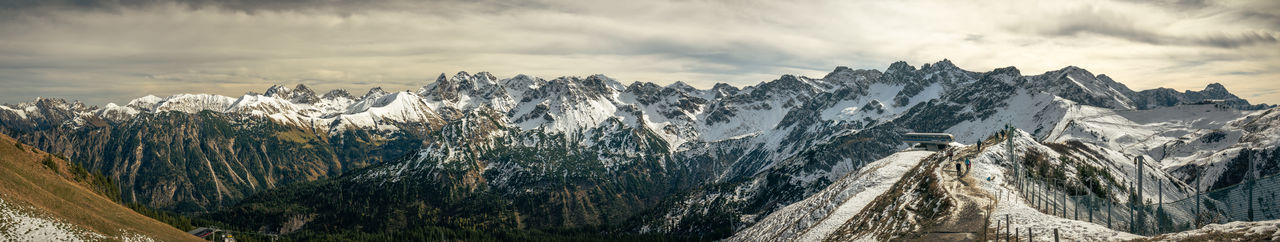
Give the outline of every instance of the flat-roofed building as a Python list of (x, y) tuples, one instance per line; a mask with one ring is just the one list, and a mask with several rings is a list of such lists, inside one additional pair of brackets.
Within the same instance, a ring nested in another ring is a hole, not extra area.
[(944, 149), (954, 141), (954, 136), (946, 133), (908, 133), (903, 136), (903, 141), (913, 146), (922, 146), (929, 150), (940, 150)]

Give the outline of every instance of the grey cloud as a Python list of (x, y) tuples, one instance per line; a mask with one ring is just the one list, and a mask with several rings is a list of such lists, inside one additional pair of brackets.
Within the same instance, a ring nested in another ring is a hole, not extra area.
[(1196, 45), (1223, 48), (1234, 48), (1262, 44), (1272, 44), (1277, 43), (1277, 33), (1258, 31), (1233, 34), (1210, 34), (1198, 36), (1183, 36), (1159, 33), (1153, 26), (1137, 26), (1136, 19), (1112, 10), (1093, 7), (1085, 7), (1065, 12), (1060, 15), (1050, 19), (1050, 24), (1034, 26), (1030, 28), (1038, 28), (1040, 33), (1052, 36), (1076, 36), (1084, 34), (1094, 34), (1118, 38), (1136, 42), (1159, 45)]
[(0, 3), (0, 9), (21, 10), (72, 10), (95, 11), (117, 11), (123, 8), (132, 8), (145, 7), (158, 4), (173, 3), (195, 8), (215, 7), (248, 12), (293, 10), (322, 8), (355, 7), (363, 8), (363, 3), (373, 3), (373, 1), (343, 0), (331, 1), (303, 0), (262, 1), (242, 0), (124, 0), (102, 1), (68, 0), (17, 0)]
[(1256, 32), (1251, 33), (1244, 33), (1234, 36), (1222, 35), (1207, 36), (1191, 40), (1200, 44), (1224, 48), (1233, 48), (1258, 44), (1269, 44), (1277, 42), (1276, 34), (1272, 33)]
[(968, 34), (964, 39), (965, 41), (978, 42), (984, 41), (983, 40), (984, 36), (980, 34)]
[(1177, 10), (1192, 10), (1199, 9), (1210, 6), (1209, 2), (1205, 0), (1122, 0), (1125, 2), (1129, 2), (1142, 4), (1146, 4), (1170, 8)]
[(1061, 36), (1074, 35), (1089, 33), (1115, 37), (1143, 43), (1160, 44), (1165, 37), (1146, 29), (1135, 26), (1131, 18), (1109, 10), (1088, 7), (1062, 13), (1059, 17), (1050, 19), (1054, 21), (1045, 26), (1036, 26), (1042, 33)]
[(1259, 10), (1245, 10), (1240, 13), (1239, 19), (1242, 21), (1256, 21), (1264, 24), (1271, 29), (1280, 29), (1280, 13), (1280, 7), (1274, 8)]
[(68, 10), (81, 11), (93, 11), (117, 13), (127, 9), (144, 8), (169, 4), (181, 6), (191, 9), (214, 9), (246, 13), (251, 15), (266, 12), (310, 12), (332, 14), (343, 16), (372, 11), (398, 11), (428, 13), (446, 15), (477, 13), (493, 14), (516, 9), (547, 8), (551, 6), (539, 1), (520, 0), (516, 1), (486, 0), (469, 1), (463, 0), (436, 0), (420, 1), (398, 0), (273, 0), (269, 1), (253, 0), (115, 0), (103, 1), (81, 0), (17, 0), (0, 3), (0, 12), (7, 12), (11, 14)]

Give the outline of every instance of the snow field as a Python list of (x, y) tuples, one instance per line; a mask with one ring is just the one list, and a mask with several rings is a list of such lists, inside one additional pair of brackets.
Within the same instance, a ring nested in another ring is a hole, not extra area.
[(924, 158), (934, 153), (930, 151), (902, 151), (867, 164), (856, 173), (852, 173), (834, 183), (826, 189), (804, 200), (786, 206), (732, 237), (728, 241), (818, 241), (829, 235), (858, 213), (867, 205), (890, 188), (908, 171), (915, 166)]

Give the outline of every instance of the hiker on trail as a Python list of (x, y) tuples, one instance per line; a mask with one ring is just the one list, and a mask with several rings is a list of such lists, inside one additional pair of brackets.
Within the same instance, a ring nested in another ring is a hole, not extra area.
[(959, 162), (955, 162), (955, 164), (957, 172), (957, 177), (958, 177), (962, 176), (961, 169), (961, 163)]
[(964, 162), (965, 166), (966, 174), (971, 170), (971, 165), (972, 165), (969, 158), (966, 158)]

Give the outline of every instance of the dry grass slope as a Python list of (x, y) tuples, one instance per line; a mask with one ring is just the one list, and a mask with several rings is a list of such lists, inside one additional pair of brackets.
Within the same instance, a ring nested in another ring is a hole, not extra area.
[(160, 241), (199, 241), (199, 239), (170, 226), (135, 212), (79, 184), (65, 178), (69, 176), (68, 162), (54, 157), (57, 169), (56, 173), (42, 162), (49, 154), (26, 145), (17, 146), (13, 138), (0, 133), (0, 198), (6, 202), (34, 208), (43, 215), (54, 218), (59, 221), (79, 226), (85, 229), (111, 237), (128, 236), (129, 233), (144, 235)]

